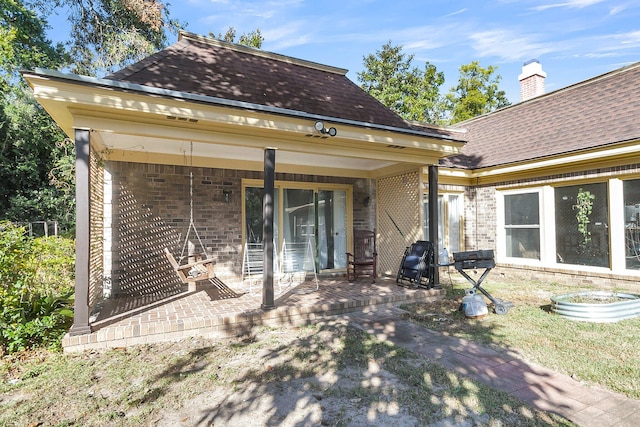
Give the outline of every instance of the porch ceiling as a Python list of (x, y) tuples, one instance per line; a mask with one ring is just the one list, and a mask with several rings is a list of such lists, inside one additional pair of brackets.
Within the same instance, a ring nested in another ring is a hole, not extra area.
[[(38, 100), (69, 137), (73, 138), (75, 128), (90, 129), (92, 145), (104, 158), (117, 161), (184, 165), (193, 161), (194, 166), (249, 170), (263, 170), (263, 150), (268, 147), (277, 149), (276, 172), (359, 177), (375, 177), (396, 173), (408, 167), (435, 164), (441, 158), (459, 153), (464, 144), (461, 132), (459, 140), (443, 134), (392, 128), (274, 108), (262, 108), (253, 104), (233, 102), (106, 80), (65, 75), (57, 72), (39, 70), (34, 73), (23, 73)], [(338, 135), (331, 137), (314, 130), (315, 121), (322, 121), (326, 128), (335, 127)], [(189, 159), (193, 142), (193, 159)]]

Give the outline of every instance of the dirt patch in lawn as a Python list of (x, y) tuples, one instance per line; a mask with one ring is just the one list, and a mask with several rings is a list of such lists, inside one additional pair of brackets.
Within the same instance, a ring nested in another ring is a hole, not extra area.
[(565, 421), (553, 415), (534, 410), (516, 399), (446, 370), (439, 365), (401, 348), (380, 341), (343, 321), (334, 320), (307, 327), (257, 328), (252, 335), (221, 341), (198, 339), (77, 354), (39, 354), (27, 359), (5, 358), (2, 365), (2, 384), (0, 388), (0, 426), (101, 426), (108, 425), (131, 426), (207, 426), (214, 425), (237, 426), (310, 426), (320, 425), (343, 426), (508, 425), (565, 425)]

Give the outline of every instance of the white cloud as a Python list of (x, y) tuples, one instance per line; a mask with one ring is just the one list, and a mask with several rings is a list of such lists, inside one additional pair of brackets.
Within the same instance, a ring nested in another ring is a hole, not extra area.
[(547, 53), (553, 52), (558, 50), (557, 44), (543, 42), (537, 41), (533, 35), (521, 35), (508, 30), (489, 30), (470, 34), (469, 37), (472, 41), (472, 46), (479, 57), (496, 57), (505, 62), (511, 62), (526, 59), (535, 58)]
[(579, 9), (594, 5), (602, 2), (605, 0), (570, 0), (565, 2), (543, 5), (532, 8), (533, 10), (542, 11), (549, 9), (556, 8), (579, 8)]
[(609, 35), (600, 37), (600, 39), (604, 41), (604, 45), (603, 48), (611, 50), (631, 49), (635, 49), (640, 47), (640, 30), (636, 31), (632, 31), (624, 33), (614, 34)]
[(618, 36), (624, 39), (626, 39), (625, 43), (633, 43), (637, 44), (640, 43), (640, 30), (636, 31), (634, 31), (622, 34)]
[(628, 8), (627, 7), (626, 5), (620, 5), (618, 6), (612, 7), (609, 12), (609, 15), (612, 16), (616, 15)]
[(309, 30), (307, 23), (303, 21), (291, 21), (284, 25), (278, 26), (265, 29), (262, 33), (269, 50), (274, 51), (278, 51), (297, 46), (308, 44), (313, 38), (310, 33), (306, 32)]
[(449, 17), (457, 15), (468, 11), (469, 9), (467, 8), (463, 8), (459, 10), (448, 14), (446, 15), (443, 16), (445, 17)]
[(576, 39), (569, 41), (563, 50), (573, 58), (586, 58), (595, 60), (607, 58), (615, 58), (628, 57), (630, 53), (635, 59), (634, 51), (640, 47), (640, 31), (633, 31), (625, 33), (601, 35)]
[[(618, 55), (612, 52), (607, 52), (609, 53), (589, 53), (580, 56), (594, 59), (602, 58), (606, 58), (618, 56)], [(576, 55), (576, 57), (581, 57), (579, 56), (581, 55)]]

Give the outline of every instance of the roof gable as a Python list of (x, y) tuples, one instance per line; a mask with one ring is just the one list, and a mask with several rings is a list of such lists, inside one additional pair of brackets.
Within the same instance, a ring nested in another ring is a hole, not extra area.
[(601, 147), (640, 138), (640, 63), (631, 65), (568, 87), (455, 125), (466, 130), (467, 144), (462, 150), (462, 154), (442, 160), (441, 165), (452, 167), (475, 169), (505, 165)]

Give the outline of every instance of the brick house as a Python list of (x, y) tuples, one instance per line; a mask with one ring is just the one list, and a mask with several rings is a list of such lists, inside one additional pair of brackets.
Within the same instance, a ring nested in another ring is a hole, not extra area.
[[(45, 70), (23, 73), (36, 97), (69, 137), (75, 139), (77, 220), (75, 321), (70, 335), (91, 333), (91, 315), (106, 298), (175, 294), (185, 289), (163, 254), (163, 248), (180, 255), (182, 246), (200, 246), (214, 259), (217, 278), (229, 284), (241, 281), (244, 242), (273, 241), (275, 254), (283, 242), (313, 241), (321, 274), (345, 274), (346, 252), (352, 246), (353, 228), (377, 228), (379, 274), (395, 274), (406, 245), (423, 237), (423, 166), (436, 167), (440, 159), (458, 153), (464, 144), (464, 131), (408, 123), (351, 82), (344, 70), (181, 32), (179, 42), (102, 80)], [(263, 235), (263, 191), (273, 200), (273, 240)], [(266, 285), (263, 306), (273, 305), (273, 292)], [(192, 218), (199, 238), (185, 239)]]
[(463, 249), (494, 249), (501, 274), (607, 288), (622, 286), (639, 289), (640, 269), (640, 90), (640, 62), (544, 95), (544, 73), (538, 61), (525, 62), (520, 78), (523, 101), (498, 111), (456, 124), (454, 128), (465, 129), (467, 143), (460, 154), (440, 161), (439, 180), (440, 240), (451, 252)]
[(273, 171), (273, 240), (276, 253), (283, 241), (313, 241), (321, 273), (344, 275), (344, 253), (352, 246), (353, 228), (376, 228), (378, 236), (378, 274), (395, 275), (405, 246), (425, 237), (451, 252), (494, 248), (500, 274), (608, 287), (637, 286), (640, 267), (640, 63), (543, 95), (545, 74), (537, 62), (526, 63), (521, 76), (523, 102), (446, 128), (406, 122), (352, 83), (344, 70), (223, 42), (183, 32), (175, 44), (102, 80), (44, 70), (23, 73), (39, 101), (76, 144), (78, 217), (77, 224), (76, 317), (71, 335), (91, 332), (90, 315), (104, 298), (176, 293), (184, 289), (162, 254), (164, 246), (179, 254), (192, 216), (205, 250), (215, 260), (217, 277), (228, 283), (241, 282), (244, 243), (264, 240), (261, 203), (268, 176)]

